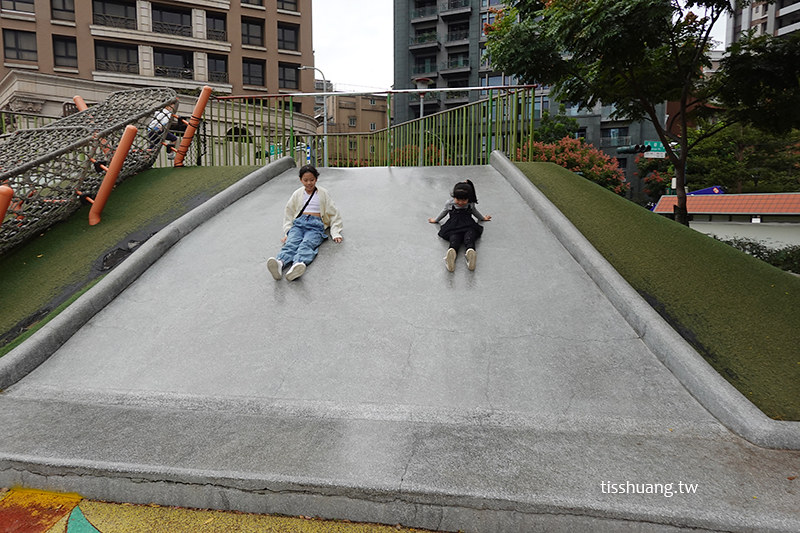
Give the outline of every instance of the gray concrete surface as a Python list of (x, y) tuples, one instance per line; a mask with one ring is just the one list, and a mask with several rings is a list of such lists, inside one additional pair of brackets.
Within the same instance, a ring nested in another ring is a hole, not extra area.
[[(319, 184), (328, 187), (344, 215), (344, 243), (327, 242), (300, 281), (273, 281), (264, 260), (278, 251), (283, 205), (299, 182), (293, 168), (271, 179), (191, 231), (162, 247), (163, 257), (125, 283), (112, 279), (97, 291), (123, 291), (107, 305), (91, 307), (91, 290), (62, 324), (89, 319), (44, 362), (0, 396), (0, 484), (76, 491), (88, 498), (352, 519), (454, 531), (672, 531), (690, 529), (729, 531), (799, 531), (800, 452), (759, 448), (729, 431), (686, 390), (505, 177), (491, 166), (480, 167), (323, 169)], [(477, 271), (468, 272), (461, 257), (453, 274), (444, 269), (445, 243), (425, 219), (439, 212), (454, 182), (468, 177), (475, 181), (482, 211), (493, 215), (479, 244)], [(630, 484), (652, 493), (624, 494), (612, 490)], [(138, 251), (121, 266), (136, 264)]]

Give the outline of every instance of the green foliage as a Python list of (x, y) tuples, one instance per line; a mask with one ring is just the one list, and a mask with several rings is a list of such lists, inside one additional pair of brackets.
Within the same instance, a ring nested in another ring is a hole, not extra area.
[(658, 310), (706, 359), (727, 380), (771, 418), (786, 420), (800, 420), (800, 366), (798, 362), (797, 333), (800, 329), (800, 314), (796, 311), (800, 296), (800, 277), (787, 273), (662, 216), (653, 213), (554, 165), (539, 163), (520, 163), (519, 167), (544, 194), (558, 207), (624, 278)]
[(559, 112), (553, 116), (549, 111), (544, 111), (539, 126), (534, 130), (533, 134), (534, 140), (545, 143), (553, 143), (565, 137), (574, 137), (579, 128), (578, 120), (573, 117), (566, 115), (566, 107), (563, 103), (559, 105)]
[(752, 124), (760, 129), (777, 133), (786, 133), (800, 124), (800, 34), (794, 34), (778, 38), (768, 35), (747, 38), (732, 45), (721, 63), (720, 71), (713, 81), (718, 85), (719, 99), (726, 108), (731, 119)]
[(585, 178), (619, 195), (623, 195), (629, 190), (629, 185), (625, 181), (624, 173), (619, 167), (617, 161), (594, 147), (585, 143), (582, 139), (565, 137), (553, 143), (534, 142), (530, 144), (526, 143), (517, 152), (517, 161), (538, 161), (551, 162), (581, 175)]
[(724, 239), (715, 236), (714, 238), (739, 250), (780, 269), (800, 274), (800, 245), (790, 246), (776, 249), (768, 246), (763, 242), (751, 239), (743, 238)]
[[(722, 185), (730, 193), (763, 192), (800, 192), (800, 130), (793, 130), (786, 134), (777, 135), (757, 130), (753, 127), (740, 124), (733, 124), (699, 144), (694, 148), (687, 164), (687, 183), (694, 190), (714, 185)], [(697, 136), (702, 134), (702, 129), (690, 131), (690, 135)]]

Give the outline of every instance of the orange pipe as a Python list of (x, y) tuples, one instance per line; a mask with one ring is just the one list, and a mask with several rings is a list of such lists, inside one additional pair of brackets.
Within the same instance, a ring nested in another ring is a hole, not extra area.
[(75, 103), (78, 110), (79, 111), (83, 111), (87, 109), (88, 109), (88, 105), (87, 105), (82, 97), (78, 95), (77, 95), (73, 97), (74, 104)]
[(211, 86), (204, 86), (199, 96), (196, 104), (187, 126), (180, 145), (177, 151), (174, 163), (174, 167), (182, 167), (185, 156), (188, 150), (203, 113), (211, 94), (212, 90)]
[(0, 224), (1, 226), (12, 200), (13, 196), (13, 192), (12, 188), (6, 185), (0, 185), (0, 213), (2, 213), (2, 216), (0, 216)]
[(95, 198), (89, 214), (89, 224), (93, 226), (99, 223), (101, 219), (101, 214), (113, 188), (138, 131), (136, 127), (132, 125), (127, 125), (109, 165), (102, 183)]

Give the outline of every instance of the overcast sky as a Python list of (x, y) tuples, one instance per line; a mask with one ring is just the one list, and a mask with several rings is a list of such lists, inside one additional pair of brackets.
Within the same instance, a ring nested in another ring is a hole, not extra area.
[[(336, 90), (350, 92), (389, 89), (393, 83), (393, 0), (313, 0), (312, 13), (313, 36), (316, 67), (321, 70), (327, 80), (333, 83)], [(714, 34), (717, 40), (725, 41), (725, 23), (723, 19), (715, 28)]]
[(312, 11), (313, 40), (315, 56), (315, 65), (334, 86), (336, 90), (352, 92), (389, 89), (393, 83), (393, 0), (313, 0)]

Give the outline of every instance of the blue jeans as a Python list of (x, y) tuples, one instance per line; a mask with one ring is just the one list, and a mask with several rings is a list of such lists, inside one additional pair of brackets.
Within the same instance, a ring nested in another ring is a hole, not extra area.
[(318, 248), (324, 239), (324, 225), (320, 217), (308, 215), (303, 215), (295, 219), (292, 227), (287, 234), (287, 239), (281, 249), (277, 259), (281, 261), (284, 265), (300, 262), (307, 264), (312, 262), (318, 252)]

